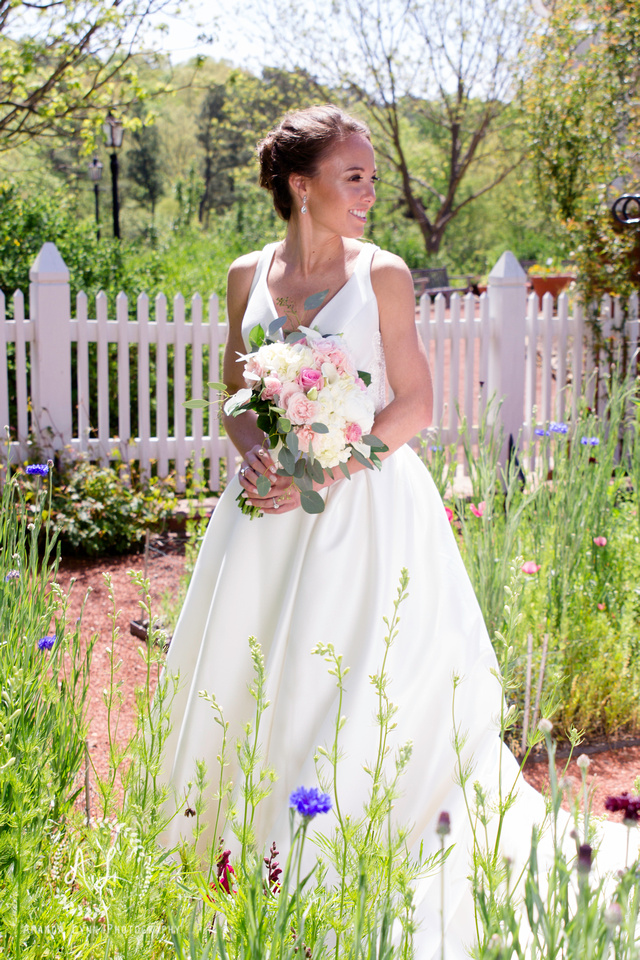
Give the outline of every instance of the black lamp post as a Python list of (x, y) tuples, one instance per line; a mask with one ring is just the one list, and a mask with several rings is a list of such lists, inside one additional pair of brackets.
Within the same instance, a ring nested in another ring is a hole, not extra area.
[(119, 210), (118, 187), (118, 165), (117, 150), (121, 147), (124, 133), (122, 122), (109, 113), (103, 127), (105, 134), (107, 147), (111, 149), (110, 160), (112, 187), (113, 233), (116, 238), (120, 238)]
[(95, 208), (96, 230), (97, 240), (100, 241), (99, 195), (99, 182), (102, 176), (103, 166), (102, 162), (95, 156), (89, 165), (88, 170), (90, 179), (93, 183), (95, 200)]

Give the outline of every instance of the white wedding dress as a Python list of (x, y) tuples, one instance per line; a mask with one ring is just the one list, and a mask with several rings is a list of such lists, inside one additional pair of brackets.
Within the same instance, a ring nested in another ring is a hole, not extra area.
[[(474, 779), (495, 790), (499, 766), (498, 722), (502, 689), (494, 673), (497, 661), (441, 500), (423, 462), (405, 445), (384, 461), (381, 470), (364, 470), (324, 491), (325, 512), (311, 516), (300, 510), (251, 520), (237, 509), (238, 481), (233, 478), (219, 501), (203, 541), (189, 590), (167, 657), (166, 670), (181, 676), (172, 712), (173, 727), (167, 744), (165, 774), (184, 809), (197, 758), (206, 760), (211, 782), (217, 782), (221, 732), (199, 690), (212, 691), (223, 708), (231, 741), (241, 735), (256, 706), (247, 687), (254, 677), (247, 638), (254, 635), (261, 644), (266, 664), (268, 706), (259, 735), (267, 762), (278, 774), (269, 798), (258, 805), (257, 843), (288, 845), (288, 797), (295, 787), (318, 785), (314, 759), (318, 746), (332, 743), (337, 705), (337, 686), (321, 657), (310, 655), (317, 642), (331, 642), (349, 669), (342, 712), (348, 718), (341, 734), (340, 792), (343, 811), (359, 815), (371, 781), (362, 766), (376, 756), (378, 732), (374, 717), (378, 700), (369, 677), (379, 671), (384, 651), (385, 617), (391, 617), (402, 567), (409, 571), (408, 599), (401, 605), (399, 631), (387, 663), (390, 699), (398, 706), (394, 743), (413, 742), (413, 754), (395, 810), (398, 822), (412, 825), (412, 843), (434, 853), (440, 846), (435, 830), (440, 811), (450, 813), (454, 850), (446, 865), (447, 960), (465, 957), (476, 936), (469, 878), (470, 830), (461, 789), (454, 781), (455, 756), (452, 744), (452, 675), (463, 677), (456, 699), (456, 722), (468, 735), (465, 753), (475, 759)], [(364, 244), (349, 282), (318, 312), (312, 326), (323, 334), (341, 334), (358, 368), (372, 373), (371, 388), (377, 409), (385, 405), (386, 385), (377, 306), (369, 273), (376, 246)], [(418, 883), (416, 957), (427, 960), (440, 952), (440, 879), (430, 877)], [(544, 799), (522, 782), (517, 803), (507, 816), (503, 845), (505, 854), (528, 853), (532, 825), (545, 817)], [(266, 326), (278, 315), (266, 282), (276, 244), (269, 244), (260, 256), (242, 329), (244, 338), (258, 322)], [(168, 846), (189, 830), (190, 821), (178, 813), (164, 841)], [(510, 786), (518, 773), (515, 759), (503, 748), (505, 783)], [(227, 775), (238, 783), (235, 751)]]

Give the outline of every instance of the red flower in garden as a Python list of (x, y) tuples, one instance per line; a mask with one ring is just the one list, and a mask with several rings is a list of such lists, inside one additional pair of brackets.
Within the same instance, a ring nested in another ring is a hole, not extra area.
[(640, 811), (640, 796), (633, 797), (626, 791), (618, 795), (608, 796), (605, 800), (605, 809), (612, 812), (623, 812), (623, 819), (625, 823), (629, 824), (638, 822)]

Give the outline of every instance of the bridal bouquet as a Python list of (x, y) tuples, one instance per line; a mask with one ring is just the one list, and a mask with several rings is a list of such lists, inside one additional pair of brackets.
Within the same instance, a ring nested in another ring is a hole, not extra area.
[[(272, 339), (288, 319), (284, 315), (270, 324), (267, 335), (259, 325), (250, 332), (250, 344), (255, 351), (239, 358), (244, 362), (244, 379), (247, 386), (228, 399), (224, 406), (226, 415), (237, 416), (250, 410), (257, 412), (257, 426), (268, 436), (270, 454), (278, 468), (278, 475), (290, 477), (300, 494), (302, 508), (309, 513), (321, 513), (324, 508), (324, 500), (313, 488), (313, 482), (323, 483), (325, 472), (333, 479), (333, 468), (339, 468), (350, 479), (347, 463), (352, 457), (368, 468), (381, 467), (377, 453), (389, 449), (369, 432), (375, 417), (374, 403), (366, 389), (371, 380), (369, 373), (358, 371), (337, 336), (321, 336), (317, 331), (301, 326), (282, 340)], [(250, 505), (242, 495), (237, 499), (243, 511), (253, 516), (260, 514), (260, 510)], [(258, 494), (267, 497), (270, 487), (268, 479), (262, 475), (257, 482)], [(305, 310), (316, 308), (323, 294), (316, 294), (305, 301)]]

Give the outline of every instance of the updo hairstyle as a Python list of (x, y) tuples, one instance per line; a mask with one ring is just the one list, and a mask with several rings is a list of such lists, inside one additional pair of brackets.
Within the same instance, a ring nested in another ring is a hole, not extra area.
[(274, 206), (278, 214), (286, 221), (290, 219), (293, 205), (289, 182), (290, 174), (296, 174), (310, 178), (316, 175), (319, 163), (323, 157), (331, 148), (355, 134), (360, 134), (371, 140), (369, 128), (363, 123), (351, 117), (335, 106), (327, 103), (286, 114), (276, 128), (267, 135), (258, 145), (258, 154), (260, 165), (260, 185), (272, 193)]

